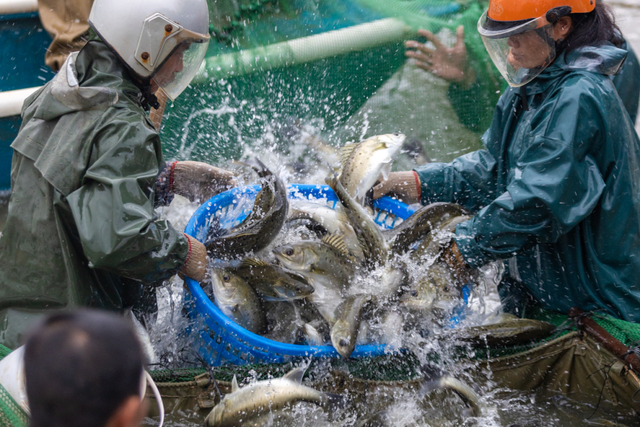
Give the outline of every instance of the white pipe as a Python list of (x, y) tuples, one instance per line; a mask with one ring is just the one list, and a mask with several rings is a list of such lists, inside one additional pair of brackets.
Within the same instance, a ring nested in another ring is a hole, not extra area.
[(332, 57), (379, 46), (389, 43), (403, 41), (415, 35), (415, 30), (408, 26), (404, 22), (394, 18), (389, 18), (368, 23), (274, 44), (227, 54), (206, 58), (192, 83), (201, 83), (211, 79), (222, 79), (234, 76), (246, 75), (279, 67), (286, 67)]
[(41, 87), (33, 87), (31, 88), (23, 89), (4, 92), (0, 92), (0, 118), (20, 115), (23, 104), (26, 98)]
[(38, 5), (37, 0), (0, 0), (0, 15), (16, 14), (20, 13), (37, 12), (38, 10)]

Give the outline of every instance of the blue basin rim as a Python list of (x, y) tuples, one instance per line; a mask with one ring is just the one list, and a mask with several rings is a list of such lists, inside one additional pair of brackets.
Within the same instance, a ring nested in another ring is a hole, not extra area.
[[(332, 345), (315, 346), (299, 345), (283, 343), (262, 337), (243, 328), (225, 316), (206, 295), (197, 281), (186, 277), (186, 284), (195, 301), (197, 311), (205, 318), (210, 317), (217, 323), (225, 328), (226, 332), (238, 339), (265, 352), (272, 352), (276, 354), (303, 357), (321, 357), (336, 358), (341, 357)], [(198, 225), (209, 217), (215, 211), (215, 207), (228, 205), (235, 197), (245, 194), (256, 194), (259, 190), (260, 186), (255, 185), (233, 189), (215, 196), (198, 208), (191, 218), (185, 229), (185, 233), (196, 238)], [(317, 199), (337, 200), (337, 195), (326, 185), (316, 185), (289, 184), (288, 189), (289, 194), (298, 192), (303, 193)], [(391, 211), (397, 216), (403, 219), (408, 218), (414, 211), (410, 207), (386, 196), (373, 202), (375, 208), (387, 211)], [(356, 348), (350, 357), (360, 357), (385, 354), (385, 345), (381, 344), (375, 345), (361, 345)]]

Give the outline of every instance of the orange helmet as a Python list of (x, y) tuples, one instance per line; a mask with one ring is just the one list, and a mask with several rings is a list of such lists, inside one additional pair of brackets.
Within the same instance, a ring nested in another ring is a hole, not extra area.
[(561, 17), (573, 13), (588, 13), (595, 9), (595, 0), (490, 0), (488, 12), (488, 16), (491, 20), (504, 22), (505, 21), (520, 21), (539, 18), (539, 17), (555, 13), (556, 17), (548, 16), (550, 22), (554, 21)]
[(497, 30), (502, 36), (504, 30), (516, 27), (523, 32), (533, 29), (540, 28), (549, 23), (553, 24), (561, 17), (576, 13), (588, 13), (595, 9), (595, 0), (490, 0), (489, 7), (486, 13), (486, 19), (479, 29), (484, 36), (493, 37), (492, 32)]

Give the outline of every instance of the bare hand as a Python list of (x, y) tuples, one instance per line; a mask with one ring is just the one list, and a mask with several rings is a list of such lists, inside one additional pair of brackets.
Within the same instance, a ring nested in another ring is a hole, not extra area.
[(467, 51), (464, 41), (464, 26), (458, 26), (456, 33), (457, 41), (455, 46), (451, 48), (446, 47), (434, 34), (426, 30), (419, 30), (418, 33), (423, 36), (435, 46), (435, 50), (429, 48), (425, 45), (413, 40), (405, 41), (405, 47), (412, 50), (408, 50), (404, 53), (407, 57), (414, 58), (418, 67), (430, 72), (446, 81), (458, 83), (464, 86), (469, 86), (475, 82), (476, 78), (475, 73), (469, 64)]

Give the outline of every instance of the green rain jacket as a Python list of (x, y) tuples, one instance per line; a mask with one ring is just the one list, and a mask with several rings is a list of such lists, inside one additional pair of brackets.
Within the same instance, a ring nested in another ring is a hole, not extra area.
[(437, 201), (458, 202), (477, 214), (457, 227), (455, 240), (466, 261), (475, 268), (492, 261), (514, 257), (508, 264), (511, 276), (522, 281), (531, 294), (546, 308), (566, 312), (574, 305), (589, 310), (602, 308), (616, 317), (635, 322), (640, 321), (640, 142), (628, 114), (609, 76), (617, 72), (626, 56), (626, 51), (607, 45), (600, 47), (586, 47), (558, 57), (552, 65), (525, 87), (530, 110), (525, 112), (519, 89), (510, 88), (503, 94), (495, 110), (492, 125), (482, 138), (485, 148), (460, 157), (448, 164), (438, 163), (428, 164), (416, 170), (421, 180), (422, 202), (426, 204)]
[(141, 92), (116, 56), (101, 41), (92, 40), (77, 55), (73, 53), (54, 79), (27, 99), (22, 110), (23, 124), (12, 146), (14, 151), (11, 174), (12, 193), (5, 227), (0, 238), (0, 343), (12, 348), (20, 344), (24, 333), (44, 312), (67, 307), (86, 306), (118, 310), (131, 303), (129, 296), (138, 293), (142, 284), (153, 284), (171, 276), (183, 265), (188, 254), (188, 241), (166, 221), (159, 220), (154, 212), (154, 186), (158, 173), (164, 164), (159, 137), (141, 105)]

